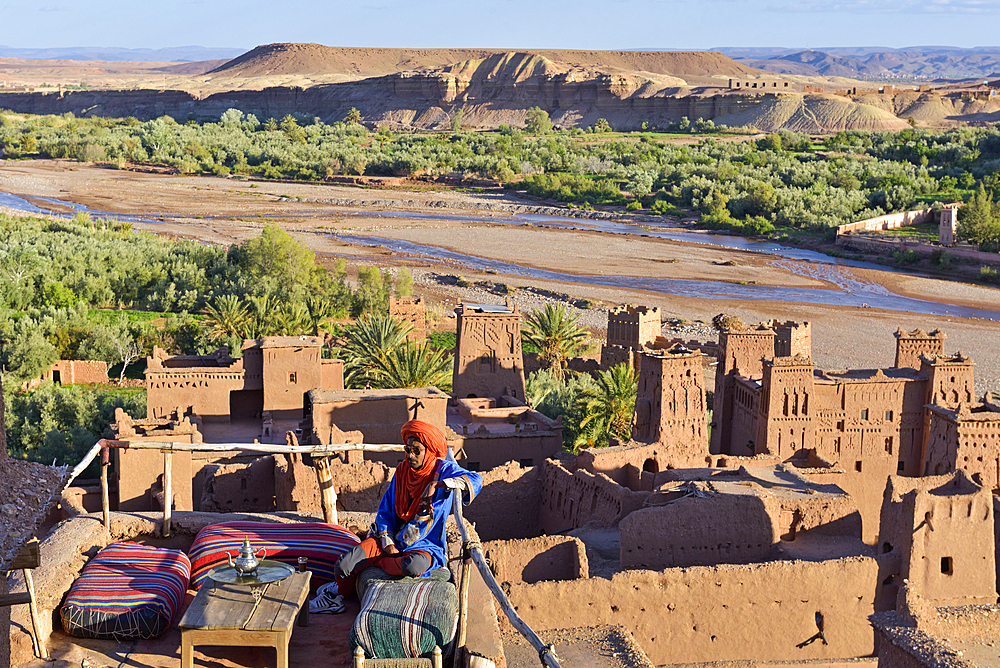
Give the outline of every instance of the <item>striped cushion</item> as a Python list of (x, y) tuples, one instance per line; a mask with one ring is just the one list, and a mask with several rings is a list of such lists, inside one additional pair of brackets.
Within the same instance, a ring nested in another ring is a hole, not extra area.
[(356, 577), (355, 590), (359, 600), (363, 600), (368, 587), (372, 582), (383, 581), (392, 581), (400, 583), (422, 581), (432, 581), (447, 582), (451, 580), (451, 571), (447, 568), (430, 569), (426, 574), (419, 578), (392, 576), (377, 566), (371, 566), (361, 571)]
[(451, 582), (429, 581), (369, 581), (360, 611), (351, 630), (351, 649), (361, 646), (368, 658), (393, 659), (431, 657), (435, 645), (445, 649), (454, 637), (457, 625), (458, 603), (455, 586)]
[(188, 585), (191, 566), (187, 556), (181, 551), (123, 542), (110, 545), (101, 550), (84, 568), (79, 578), (74, 582), (60, 611), (63, 627), (68, 634), (84, 638), (147, 639), (159, 637), (169, 626), (183, 599)]
[(264, 558), (284, 562), (296, 567), (298, 556), (308, 557), (308, 568), (312, 573), (311, 586), (315, 590), (319, 585), (333, 580), (333, 568), (339, 557), (354, 548), (361, 541), (351, 532), (342, 526), (320, 523), (274, 523), (238, 521), (207, 526), (198, 533), (189, 551), (192, 564), (192, 589), (198, 589), (204, 583), (210, 570), (217, 565), (228, 563), (227, 553), (236, 556), (245, 538), (249, 538), (253, 550), (264, 548), (266, 554)]

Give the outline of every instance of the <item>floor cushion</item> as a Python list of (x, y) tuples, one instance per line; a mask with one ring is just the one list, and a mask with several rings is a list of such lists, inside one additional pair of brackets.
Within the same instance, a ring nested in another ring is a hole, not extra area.
[(371, 566), (361, 571), (356, 578), (355, 590), (359, 601), (363, 601), (369, 584), (376, 581), (410, 582), (427, 581), (434, 581), (445, 582), (450, 581), (452, 575), (449, 569), (445, 568), (430, 569), (426, 575), (417, 578), (392, 576), (377, 566)]
[(312, 572), (311, 587), (314, 591), (319, 585), (333, 580), (333, 567), (340, 557), (360, 543), (356, 535), (342, 526), (322, 523), (279, 523), (236, 521), (207, 526), (198, 533), (188, 553), (192, 564), (191, 587), (196, 590), (205, 583), (209, 571), (215, 566), (228, 563), (227, 553), (236, 556), (243, 544), (245, 538), (249, 538), (251, 546), (255, 551), (263, 548), (266, 552), (264, 558), (283, 562), (295, 567), (299, 556), (308, 557), (308, 569)]
[(445, 651), (455, 636), (458, 614), (458, 600), (455, 586), (450, 582), (435, 581), (428, 578), (420, 578), (404, 581), (370, 580), (367, 584), (360, 611), (352, 628), (350, 642), (352, 651), (359, 646), (364, 650), (366, 657), (383, 659), (430, 658), (436, 645)]
[(183, 600), (189, 581), (191, 566), (187, 556), (182, 551), (124, 542), (107, 545), (84, 568), (79, 578), (74, 582), (60, 611), (63, 628), (70, 635), (82, 638), (123, 639), (151, 639), (159, 637), (169, 627)]

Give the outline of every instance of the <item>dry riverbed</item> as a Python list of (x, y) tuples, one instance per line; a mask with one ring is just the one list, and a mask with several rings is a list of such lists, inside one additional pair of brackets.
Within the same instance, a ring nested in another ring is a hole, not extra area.
[[(386, 267), (411, 266), (419, 285), (443, 315), (459, 299), (504, 298), (483, 290), (470, 294), (441, 277), (460, 275), (469, 282), (484, 281), (514, 289), (533, 285), (538, 293), (522, 293), (524, 307), (565, 296), (596, 303), (586, 323), (597, 328), (605, 322), (602, 308), (627, 302), (660, 306), (666, 318), (709, 322), (717, 312), (733, 313), (750, 322), (773, 318), (812, 322), (814, 361), (826, 368), (889, 366), (893, 361), (895, 328), (940, 328), (947, 333), (946, 351), (962, 350), (976, 361), (977, 391), (1000, 389), (1000, 362), (995, 349), (1000, 323), (985, 319), (933, 316), (898, 311), (737, 297), (742, 285), (781, 286), (791, 294), (800, 289), (836, 290), (827, 266), (699, 244), (594, 231), (594, 221), (584, 218), (559, 221), (573, 228), (506, 225), (517, 211), (539, 211), (539, 206), (504, 193), (432, 189), (378, 190), (305, 184), (250, 182), (233, 179), (119, 171), (64, 161), (0, 161), (0, 191), (30, 198), (53, 198), (99, 211), (141, 216), (149, 222), (135, 222), (136, 229), (225, 246), (257, 235), (268, 221), (280, 225), (314, 250), (327, 265), (342, 256), (351, 264), (376, 263)], [(1000, 290), (886, 271), (838, 267), (839, 277), (883, 286), (890, 292), (926, 301), (1000, 311)], [(431, 257), (417, 249), (406, 252), (342, 241), (334, 233), (402, 241), (504, 264), (473, 269), (461, 260)], [(733, 285), (732, 294), (673, 296), (651, 289), (644, 283), (662, 279), (709, 281)], [(627, 286), (607, 286), (580, 281), (579, 276), (631, 277)], [(557, 273), (528, 277), (517, 267)]]

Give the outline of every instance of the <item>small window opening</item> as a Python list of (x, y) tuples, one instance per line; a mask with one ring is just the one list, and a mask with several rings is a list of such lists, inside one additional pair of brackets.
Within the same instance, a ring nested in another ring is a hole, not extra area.
[(905, 469), (905, 465), (904, 461), (899, 461), (897, 465), (897, 472), (899, 473), (903, 473)]
[(861, 419), (864, 420), (868, 420), (869, 418), (869, 410), (864, 408), (861, 412)]
[(893, 411), (890, 410), (885, 412), (885, 418), (886, 420), (891, 422), (893, 419)]
[(291, 384), (295, 384), (297, 381), (297, 376), (296, 372), (289, 372), (288, 375), (288, 382)]
[(893, 546), (890, 543), (886, 542), (882, 544), (882, 553), (889, 553), (893, 550)]
[(953, 562), (951, 557), (941, 557), (941, 570), (942, 574), (951, 575), (953, 574)]
[(855, 470), (858, 472), (862, 472), (862, 460), (861, 462), (860, 460), (855, 462)]

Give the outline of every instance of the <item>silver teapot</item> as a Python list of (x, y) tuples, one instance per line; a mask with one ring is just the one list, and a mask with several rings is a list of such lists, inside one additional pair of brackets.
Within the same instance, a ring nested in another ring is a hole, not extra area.
[[(241, 576), (254, 575), (257, 570), (261, 560), (266, 556), (266, 551), (263, 547), (256, 551), (252, 550), (248, 536), (244, 542), (235, 560), (231, 553), (226, 553), (229, 560), (229, 565), (235, 569)], [(262, 553), (259, 559), (257, 556), (258, 553)]]

